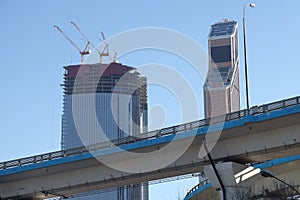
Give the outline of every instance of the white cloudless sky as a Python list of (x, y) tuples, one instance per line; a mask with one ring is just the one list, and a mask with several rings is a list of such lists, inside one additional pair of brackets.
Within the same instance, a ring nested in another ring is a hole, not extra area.
[[(175, 30), (192, 38), (207, 50), (207, 37), (210, 25), (224, 18), (234, 19), (239, 23), (240, 77), (241, 96), (242, 108), (245, 108), (244, 64), (242, 38), (242, 16), (243, 6), (251, 2), (243, 0), (210, 0), (172, 1), (168, 0), (160, 1), (156, 0), (148, 1), (135, 0), (129, 1), (107, 1), (89, 0), (85, 1), (71, 0), (48, 0), (44, 1), (32, 0), (23, 1), (11, 0), (0, 0), (0, 58), (1, 73), (0, 84), (1, 94), (0, 107), (1, 111), (0, 120), (0, 161), (8, 160), (52, 151), (60, 149), (61, 120), (62, 108), (62, 96), (63, 66), (80, 62), (80, 57), (77, 51), (53, 28), (54, 24), (58, 25), (82, 48), (85, 42), (69, 22), (74, 20), (95, 44), (100, 44), (101, 30), (109, 37), (124, 31), (135, 28), (150, 27), (161, 27)], [(300, 27), (300, 0), (287, 0), (266, 1), (256, 0), (256, 8), (247, 8), (247, 44), (250, 90), (250, 101), (252, 106), (300, 95), (299, 83), (300, 65), (299, 67)], [(119, 59), (120, 62), (132, 66), (137, 66), (147, 63), (159, 63), (167, 65), (190, 77), (190, 84), (195, 88), (199, 88), (197, 94), (201, 108), (200, 118), (203, 117), (202, 80), (195, 80), (189, 64), (185, 61), (173, 55), (163, 52), (144, 51), (132, 53)], [(195, 184), (195, 180), (186, 180), (181, 182), (151, 186), (151, 200), (177, 199), (178, 190), (181, 194)], [(167, 126), (180, 123), (180, 119), (177, 115), (176, 102), (170, 106), (167, 101), (159, 97), (165, 93), (158, 88), (149, 88), (149, 110), (153, 105), (160, 104), (165, 108), (166, 120), (163, 126)]]

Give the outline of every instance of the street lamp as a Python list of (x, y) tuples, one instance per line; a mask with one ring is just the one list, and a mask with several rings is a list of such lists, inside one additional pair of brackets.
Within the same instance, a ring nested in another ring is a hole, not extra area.
[(243, 29), (244, 45), (244, 54), (245, 70), (245, 74), (246, 90), (246, 95), (247, 107), (248, 113), (250, 108), (249, 102), (248, 79), (248, 72), (247, 61), (246, 44), (246, 7), (248, 6), (252, 8), (256, 7), (255, 6), (254, 2), (249, 4), (245, 5), (243, 9)]
[(296, 188), (282, 180), (275, 176), (272, 172), (265, 170), (261, 170), (260, 172), (261, 176), (266, 177), (273, 178), (288, 186), (289, 187), (297, 193), (297, 195), (300, 195), (300, 194)]

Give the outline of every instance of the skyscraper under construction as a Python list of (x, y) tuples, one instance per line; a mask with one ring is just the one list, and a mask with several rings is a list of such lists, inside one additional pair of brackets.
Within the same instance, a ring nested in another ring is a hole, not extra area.
[[(62, 125), (62, 139), (61, 145), (62, 149), (67, 149), (125, 137), (129, 135), (137, 136), (141, 133), (147, 131), (147, 80), (134, 68), (117, 63), (103, 64), (97, 63), (95, 64), (87, 64), (73, 65), (64, 67), (65, 71), (63, 87), (64, 91)], [(76, 199), (99, 199), (122, 200), (148, 200), (148, 188), (147, 184), (137, 184), (135, 185), (126, 186), (98, 191), (91, 193), (77, 196)], [(97, 120), (92, 120), (95, 115)]]
[(240, 97), (239, 74), (239, 65), (238, 42), (238, 25), (236, 21), (226, 19), (212, 25), (209, 33), (208, 40), (209, 65), (209, 69), (204, 86), (205, 118), (213, 117), (240, 110)]

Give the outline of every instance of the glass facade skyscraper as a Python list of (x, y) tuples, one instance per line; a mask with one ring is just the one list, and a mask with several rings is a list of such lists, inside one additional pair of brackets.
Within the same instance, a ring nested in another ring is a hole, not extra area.
[[(133, 67), (126, 66), (118, 63), (104, 64), (85, 64), (66, 66), (65, 70), (63, 87), (64, 91), (62, 125), (62, 136), (61, 145), (62, 149), (68, 149), (116, 139), (128, 136), (137, 136), (141, 133), (147, 131), (147, 80)], [(148, 200), (148, 185), (144, 183), (103, 190), (91, 193), (78, 195), (75, 199), (97, 199), (120, 200)]]
[(209, 69), (204, 86), (205, 117), (208, 118), (217, 116), (236, 111), (240, 110), (240, 97), (239, 74), (239, 65), (238, 42), (238, 25), (236, 21), (226, 19), (212, 25), (210, 31), (208, 38), (209, 67)]

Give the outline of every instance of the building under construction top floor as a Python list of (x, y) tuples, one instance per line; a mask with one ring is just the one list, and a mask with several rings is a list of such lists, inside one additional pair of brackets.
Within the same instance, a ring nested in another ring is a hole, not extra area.
[[(66, 149), (115, 139), (131, 135), (135, 135), (147, 131), (147, 80), (135, 68), (117, 63), (105, 64), (95, 63), (97, 64), (85, 64), (65, 66), (64, 83), (62, 84), (64, 91), (62, 126), (62, 149)], [(97, 117), (96, 123), (91, 118), (94, 111)], [(98, 125), (100, 125), (102, 133), (99, 133)]]

